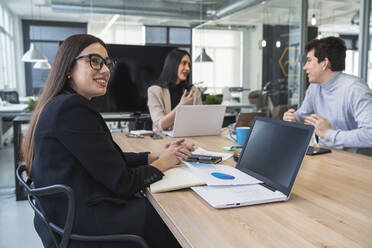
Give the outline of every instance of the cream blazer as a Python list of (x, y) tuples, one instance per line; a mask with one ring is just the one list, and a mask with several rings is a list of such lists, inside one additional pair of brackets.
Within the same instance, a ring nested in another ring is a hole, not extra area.
[[(151, 117), (153, 124), (153, 131), (158, 132), (162, 130), (160, 123), (161, 119), (167, 114), (172, 111), (171, 106), (171, 102), (170, 93), (168, 88), (163, 88), (157, 85), (154, 85), (148, 88), (148, 106)], [(190, 89), (194, 91), (193, 98), (193, 104), (198, 105), (202, 104), (201, 95), (200, 91), (194, 86)]]

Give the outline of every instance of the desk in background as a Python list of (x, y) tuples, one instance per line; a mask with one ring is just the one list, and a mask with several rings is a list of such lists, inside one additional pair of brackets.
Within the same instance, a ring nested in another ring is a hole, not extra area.
[[(198, 248), (211, 247), (217, 248), (240, 247), (372, 247), (372, 158), (366, 156), (334, 150), (332, 153), (318, 156), (306, 156), (294, 186), (290, 200), (286, 202), (274, 203), (219, 210), (210, 206), (190, 189), (172, 192), (155, 194), (147, 193), (150, 201), (182, 246)], [(115, 140), (126, 152), (159, 151), (169, 142), (175, 138), (167, 138), (160, 140), (151, 140), (148, 136), (143, 139), (127, 139), (124, 134), (112, 134)], [(186, 142), (195, 144), (208, 150), (222, 152), (222, 147), (234, 144), (222, 136), (203, 136), (205, 137), (186, 138)], [(234, 165), (234, 160), (230, 159), (223, 164)]]
[(11, 104), (4, 106), (0, 106), (0, 149), (2, 148), (3, 144), (2, 135), (3, 137), (3, 118), (6, 117), (12, 118), (24, 111), (24, 110), (27, 106), (27, 104)]
[(225, 102), (221, 104), (226, 106), (226, 113), (232, 113), (249, 112), (256, 112), (257, 110), (256, 105), (247, 103), (249, 104), (233, 103)]

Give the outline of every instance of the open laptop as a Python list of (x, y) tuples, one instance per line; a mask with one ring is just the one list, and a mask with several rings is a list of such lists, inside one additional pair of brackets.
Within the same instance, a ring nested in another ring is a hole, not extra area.
[(174, 125), (172, 131), (162, 131), (167, 135), (173, 137), (198, 136), (209, 135), (216, 135), (220, 133), (223, 122), (224, 116), (226, 110), (226, 106), (222, 105), (183, 105), (176, 108), (176, 113)]
[(310, 140), (314, 130), (313, 126), (262, 117), (255, 117), (254, 122), (247, 139), (244, 145), (239, 159), (236, 168), (254, 177), (263, 183), (238, 186), (211, 186), (191, 187), (194, 191), (211, 205), (216, 208), (223, 208), (257, 204), (271, 202), (288, 200), (297, 175), (301, 165)]

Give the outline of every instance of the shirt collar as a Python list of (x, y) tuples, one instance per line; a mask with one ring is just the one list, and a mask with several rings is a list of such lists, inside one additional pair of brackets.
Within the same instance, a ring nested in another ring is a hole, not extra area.
[(331, 78), (327, 81), (321, 84), (320, 85), (321, 88), (325, 90), (332, 90), (336, 85), (337, 80), (339, 76), (340, 76), (342, 72), (340, 72), (342, 71), (338, 72)]

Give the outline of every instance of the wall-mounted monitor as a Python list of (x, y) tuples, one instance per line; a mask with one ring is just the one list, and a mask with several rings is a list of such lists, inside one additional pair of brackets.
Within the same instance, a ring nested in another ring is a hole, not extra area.
[(159, 76), (161, 72), (165, 59), (168, 54), (174, 47), (148, 46), (125, 45), (109, 44), (107, 46), (109, 56), (117, 61), (111, 73), (111, 76), (106, 94), (104, 96), (93, 98), (92, 102), (98, 111), (103, 112), (140, 112), (144, 113), (148, 112), (147, 103), (147, 88), (152, 85)]

